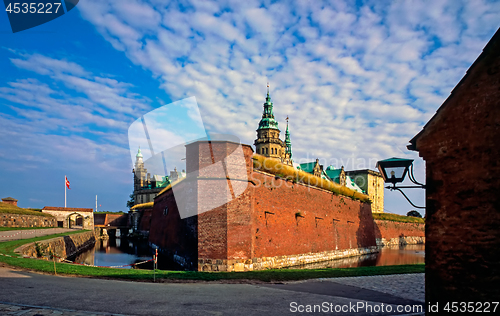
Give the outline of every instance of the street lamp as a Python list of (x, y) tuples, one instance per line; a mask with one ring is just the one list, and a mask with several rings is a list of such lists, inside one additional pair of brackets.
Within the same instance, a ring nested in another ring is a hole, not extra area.
[[(400, 192), (407, 200), (412, 206), (416, 208), (425, 209), (425, 207), (415, 206), (401, 189), (406, 188), (420, 188), (425, 189), (425, 184), (420, 183), (416, 181), (413, 172), (413, 160), (393, 157), (385, 160), (378, 161), (376, 166), (379, 170), (383, 178), (386, 183), (392, 183), (392, 186), (385, 187), (390, 190), (396, 190)], [(396, 183), (403, 182), (407, 173), (410, 181), (417, 185), (414, 186), (400, 186), (396, 187)]]

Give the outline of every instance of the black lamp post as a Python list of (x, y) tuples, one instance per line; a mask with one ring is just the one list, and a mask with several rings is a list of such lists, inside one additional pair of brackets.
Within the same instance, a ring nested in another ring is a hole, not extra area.
[[(376, 166), (381, 173), (383, 178), (386, 183), (392, 183), (392, 186), (385, 187), (390, 190), (396, 190), (402, 193), (403, 195), (412, 206), (416, 208), (425, 209), (425, 207), (415, 206), (401, 189), (406, 188), (420, 188), (425, 189), (425, 184), (420, 183), (415, 180), (413, 173), (413, 160), (409, 159), (397, 158), (393, 157), (385, 160), (378, 161)], [(403, 181), (407, 173), (408, 174), (410, 181), (417, 185), (414, 186), (400, 186), (396, 187), (396, 183), (404, 182)]]

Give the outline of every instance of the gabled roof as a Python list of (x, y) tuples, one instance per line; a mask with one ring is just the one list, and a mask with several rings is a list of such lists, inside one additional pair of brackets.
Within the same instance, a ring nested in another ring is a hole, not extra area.
[(316, 162), (310, 162), (308, 163), (304, 163), (300, 164), (298, 169), (309, 173), (313, 173), (314, 165), (315, 167)]
[(93, 209), (91, 208), (80, 208), (62, 207), (54, 207), (46, 206), (41, 210), (44, 211), (44, 210), (51, 211), (56, 211), (73, 212), (93, 212)]
[(469, 68), (464, 76), (460, 81), (453, 89), (448, 97), (443, 103), (437, 110), (433, 117), (427, 122), (421, 131), (410, 140), (410, 145), (406, 146), (408, 150), (418, 151), (416, 142), (422, 135), (427, 128), (437, 119), (438, 115), (444, 108), (450, 104), (452, 99), (455, 97), (456, 93), (461, 87), (465, 82), (474, 68), (479, 65), (480, 62), (490, 54), (494, 52), (494, 47), (500, 39), (500, 27), (483, 49), (482, 53), (478, 57)]
[(11, 197), (5, 197), (7, 198), (3, 198), (0, 200), (5, 201), (18, 201), (18, 200)]

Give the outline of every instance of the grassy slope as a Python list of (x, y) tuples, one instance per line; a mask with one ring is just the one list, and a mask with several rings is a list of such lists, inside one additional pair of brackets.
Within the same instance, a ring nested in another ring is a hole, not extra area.
[(425, 220), (422, 218), (413, 217), (409, 216), (405, 216), (396, 214), (388, 213), (372, 213), (374, 219), (377, 220), (383, 220), (400, 222), (417, 223), (425, 223)]
[[(185, 280), (203, 280), (207, 281), (244, 279), (253, 280), (257, 280), (266, 282), (273, 281), (283, 281), (338, 277), (376, 275), (408, 273), (424, 273), (424, 264), (418, 265), (408, 265), (335, 269), (324, 269), (302, 270), (289, 269), (253, 271), (245, 272), (217, 272), (177, 271), (167, 271), (157, 270), (156, 275), (156, 279)], [(86, 276), (102, 277), (120, 279), (145, 280), (152, 280), (153, 276), (153, 271), (149, 270), (105, 268), (100, 268), (77, 265), (62, 263), (56, 263), (57, 274), (68, 274)], [(19, 267), (52, 273), (54, 272), (54, 264), (50, 261), (22, 258), (18, 258), (13, 251), (22, 244), (33, 242), (56, 237), (68, 235), (68, 233), (59, 234), (29, 239), (5, 242), (0, 243), (0, 253), (10, 255), (15, 257), (8, 257), (0, 255), (0, 262)]]
[(34, 210), (21, 208), (13, 205), (0, 202), (0, 213), (18, 214), (25, 215), (31, 215), (49, 217), (53, 217), (53, 216), (49, 214), (43, 213), (40, 211), (36, 211)]

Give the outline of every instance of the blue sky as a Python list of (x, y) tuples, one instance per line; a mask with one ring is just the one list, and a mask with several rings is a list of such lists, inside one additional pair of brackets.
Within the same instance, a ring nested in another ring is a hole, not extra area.
[[(374, 168), (377, 160), (394, 156), (416, 159), (416, 178), (424, 182), (424, 165), (417, 153), (406, 151), (407, 142), (418, 132), (443, 102), (499, 26), (500, 1), (311, 1), (307, 2), (277, 1), (200, 1), (180, 2), (126, 0), (116, 1), (82, 0), (74, 10), (50, 22), (32, 29), (12, 34), (5, 12), (0, 15), (0, 197), (16, 197), (22, 207), (62, 206), (64, 202), (63, 179), (67, 175), (72, 188), (68, 193), (68, 207), (94, 207), (96, 193), (103, 210), (126, 211), (125, 203), (132, 190), (132, 169), (127, 136), (129, 126), (141, 116), (168, 103), (195, 96), (204, 124), (209, 132), (235, 134), (243, 143), (253, 144), (265, 97), (266, 83), (270, 82), (275, 114), (283, 133), (288, 115), (295, 162), (305, 162), (320, 158), (324, 163), (348, 169)], [(403, 214), (412, 209), (397, 192), (386, 192), (386, 211)], [(423, 190), (410, 194), (416, 204), (423, 204)]]

